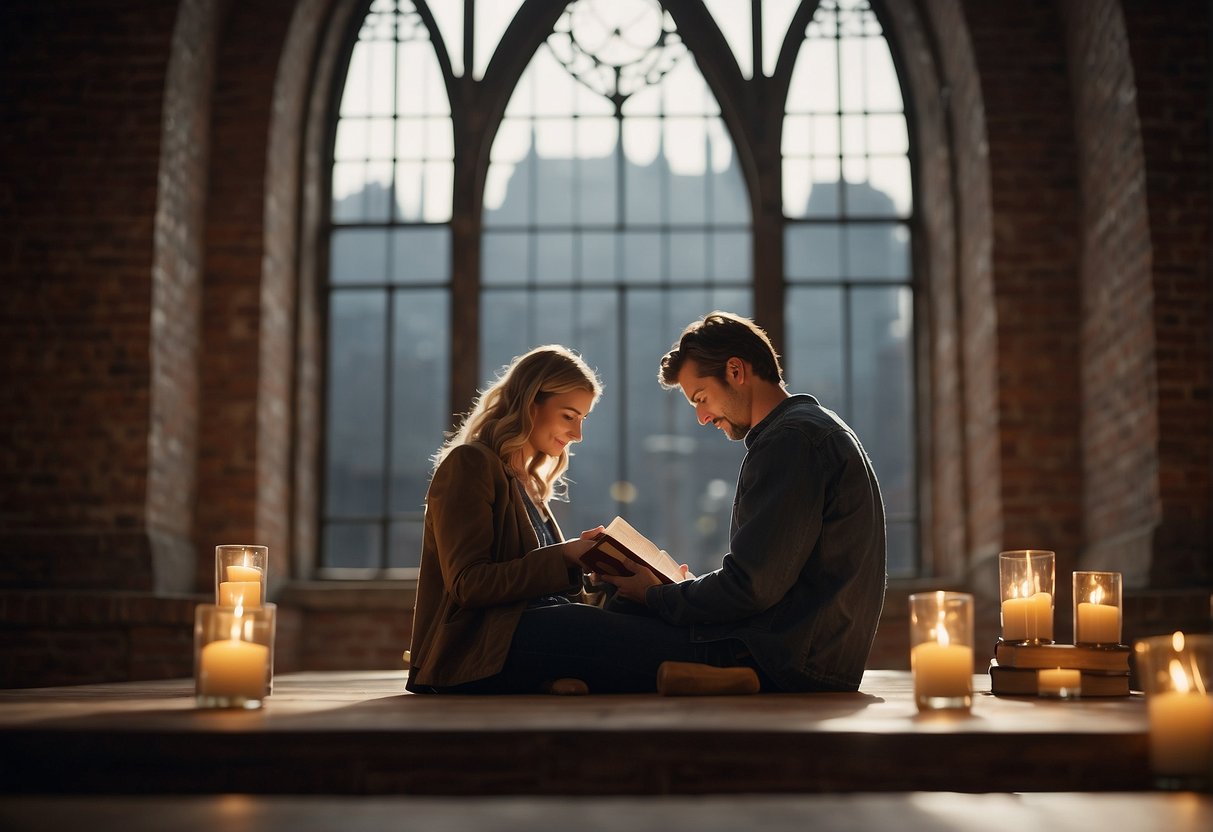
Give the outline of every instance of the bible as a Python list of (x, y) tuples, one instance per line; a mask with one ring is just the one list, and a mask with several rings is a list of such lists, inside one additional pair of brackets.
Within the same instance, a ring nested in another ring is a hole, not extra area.
[(596, 536), (588, 541), (591, 545), (580, 556), (580, 561), (587, 571), (613, 576), (631, 575), (641, 568), (647, 568), (664, 584), (680, 582), (684, 579), (679, 564), (621, 517), (617, 516)]

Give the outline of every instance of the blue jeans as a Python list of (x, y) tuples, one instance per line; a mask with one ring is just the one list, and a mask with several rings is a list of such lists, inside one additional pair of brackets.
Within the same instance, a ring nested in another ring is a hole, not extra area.
[[(570, 603), (531, 607), (523, 611), (502, 672), (489, 678), (438, 690), (442, 693), (494, 694), (499, 693), (533, 693), (542, 691), (544, 684), (558, 678), (576, 678), (585, 681), (592, 693), (634, 693), (655, 691), (658, 666), (668, 660), (703, 663), (720, 667), (747, 666), (756, 668), (741, 642), (734, 639), (710, 642), (693, 642), (690, 628), (670, 625), (636, 607), (636, 613), (613, 611), (583, 604)], [(760, 675), (765, 691), (770, 683)]]

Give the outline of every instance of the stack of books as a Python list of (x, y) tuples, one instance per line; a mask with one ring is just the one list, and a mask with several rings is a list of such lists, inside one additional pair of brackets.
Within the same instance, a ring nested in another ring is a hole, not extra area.
[(990, 665), (991, 692), (996, 695), (1038, 695), (1037, 671), (1041, 669), (1063, 668), (1080, 670), (1082, 697), (1128, 696), (1130, 692), (1130, 647), (1126, 645), (1096, 646), (1061, 644), (1015, 644), (999, 640), (995, 646), (995, 655)]

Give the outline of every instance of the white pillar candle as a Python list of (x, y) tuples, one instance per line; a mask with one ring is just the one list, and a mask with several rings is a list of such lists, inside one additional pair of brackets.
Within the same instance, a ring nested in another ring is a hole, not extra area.
[(1095, 644), (1116, 644), (1120, 642), (1121, 626), (1121, 613), (1119, 607), (1108, 604), (1082, 602), (1077, 605), (1076, 629), (1075, 638), (1076, 643)]
[(911, 660), (916, 700), (941, 698), (955, 699), (970, 697), (973, 671), (973, 652), (971, 647), (958, 645), (925, 642), (914, 647), (911, 652)]
[(199, 663), (198, 694), (204, 696), (253, 699), (260, 700), (267, 694), (267, 681), (269, 677), (269, 648), (263, 645), (235, 639), (210, 642), (201, 649)]
[(1051, 641), (1053, 637), (1053, 622), (1052, 597), (1050, 593), (1038, 592), (1029, 596), (1004, 599), (1002, 603), (1003, 638), (1007, 641), (1042, 640)]
[(253, 608), (261, 606), (261, 585), (259, 580), (252, 581), (226, 581), (219, 584), (219, 592), (218, 605), (225, 607), (243, 606), (245, 608)]
[(1151, 693), (1147, 698), (1150, 732), (1149, 739), (1152, 768), (1156, 774), (1171, 776), (1194, 775), (1208, 777), (1213, 766), (1213, 696), (1194, 692), (1172, 692)]
[(1077, 669), (1056, 668), (1054, 669), (1039, 669), (1038, 674), (1038, 681), (1037, 688), (1039, 696), (1066, 697), (1074, 697), (1081, 694), (1081, 672)]

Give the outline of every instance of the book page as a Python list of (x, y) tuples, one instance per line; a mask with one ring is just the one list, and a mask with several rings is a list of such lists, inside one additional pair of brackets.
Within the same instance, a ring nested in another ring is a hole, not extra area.
[(604, 534), (618, 542), (622, 546), (647, 562), (657, 571), (664, 574), (673, 581), (677, 582), (683, 580), (680, 566), (676, 561), (622, 518), (618, 516), (605, 528)]

